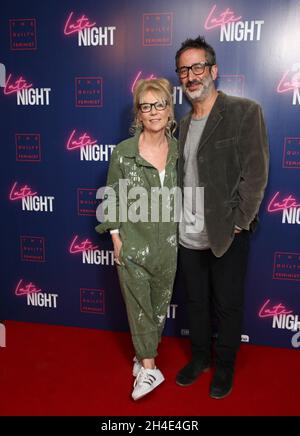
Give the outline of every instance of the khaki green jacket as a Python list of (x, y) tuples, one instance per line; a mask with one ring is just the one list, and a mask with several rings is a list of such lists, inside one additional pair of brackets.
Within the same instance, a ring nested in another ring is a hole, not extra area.
[[(99, 234), (112, 229), (119, 229), (124, 248), (131, 258), (137, 258), (146, 261), (145, 253), (154, 253), (158, 254), (162, 247), (170, 248), (175, 252), (177, 245), (177, 225), (175, 218), (175, 202), (172, 196), (169, 204), (163, 195), (155, 195), (161, 187), (158, 170), (139, 155), (138, 144), (140, 131), (133, 137), (125, 140), (117, 145), (111, 156), (107, 180), (107, 185), (104, 197), (107, 206), (103, 206), (103, 212), (107, 213), (109, 205), (116, 203), (116, 213), (114, 219), (108, 219), (94, 228)], [(165, 171), (164, 187), (171, 189), (177, 187), (177, 163), (178, 155), (176, 139), (170, 139), (169, 144), (169, 151)], [(129, 220), (122, 222), (133, 212), (134, 217), (140, 216), (141, 219), (136, 222)], [(127, 194), (120, 186), (119, 181), (126, 179)], [(162, 205), (166, 206), (165, 210), (170, 211), (170, 219), (162, 214)], [(135, 189), (140, 187), (144, 188), (141, 196), (136, 196)], [(151, 220), (151, 215), (158, 207), (159, 212)], [(139, 207), (139, 202), (145, 199), (143, 207)]]

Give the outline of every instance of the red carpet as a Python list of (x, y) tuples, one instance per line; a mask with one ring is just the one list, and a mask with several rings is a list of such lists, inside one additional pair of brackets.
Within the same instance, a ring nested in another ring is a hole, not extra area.
[(209, 399), (208, 392), (211, 372), (203, 375), (195, 385), (185, 388), (178, 387), (174, 382), (176, 373), (187, 361), (189, 354), (189, 340), (165, 337), (160, 350), (160, 355), (157, 361), (167, 380), (152, 393), (138, 402), (131, 401), (130, 395), (133, 379), (131, 375), (131, 361), (133, 353), (129, 334), (86, 329), (7, 321), (6, 325), (7, 341), (7, 348), (0, 348), (0, 415), (88, 415), (171, 416), (236, 415), (300, 415), (299, 403), (300, 381), (299, 375), (300, 361), (300, 351), (248, 345), (242, 345), (238, 361), (234, 389), (228, 398), (221, 400)]

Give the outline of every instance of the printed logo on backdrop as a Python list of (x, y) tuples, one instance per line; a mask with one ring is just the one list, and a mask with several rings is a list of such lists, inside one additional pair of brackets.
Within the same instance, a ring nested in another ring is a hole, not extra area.
[(300, 281), (300, 253), (278, 252), (274, 252), (273, 276), (273, 280), (283, 280)]
[(285, 304), (281, 302), (276, 302), (275, 304), (268, 298), (263, 304), (259, 310), (258, 314), (259, 318), (272, 319), (272, 328), (274, 329), (287, 330), (293, 332), (297, 332), (292, 335), (291, 339), (291, 343), (294, 348), (300, 348), (300, 342), (299, 340), (300, 336), (300, 316), (294, 314), (293, 310), (285, 306)]
[(96, 199), (96, 195), (97, 189), (91, 188), (78, 188), (77, 191), (77, 209), (78, 215), (85, 216), (96, 216), (96, 210), (98, 205), (98, 201)]
[(280, 302), (280, 303), (273, 304), (270, 299), (267, 299), (263, 304), (259, 310), (258, 314), (259, 318), (268, 318), (272, 317), (273, 318), (274, 316), (287, 315), (292, 313), (294, 312), (286, 308), (284, 304)]
[(84, 14), (77, 18), (77, 16), (72, 11), (67, 18), (65, 23), (64, 30), (64, 34), (69, 37), (77, 34), (78, 40), (77, 38), (78, 46), (113, 46), (115, 43), (115, 38), (116, 26), (97, 26), (95, 21), (94, 21), (89, 18)]
[(245, 76), (243, 75), (221, 75), (219, 76), (218, 77), (218, 88), (220, 89), (227, 94), (231, 95), (240, 96), (244, 96), (244, 90)]
[(40, 134), (36, 133), (15, 133), (16, 153), (16, 161), (25, 162), (41, 162), (41, 147)]
[(37, 191), (32, 190), (32, 189), (28, 184), (22, 185), (18, 185), (18, 182), (15, 182), (13, 185), (9, 194), (9, 199), (12, 201), (20, 201), (22, 206), (22, 211), (41, 212), (53, 212), (53, 206), (55, 198), (54, 196), (49, 196), (37, 195)]
[(25, 19), (9, 19), (10, 37), (10, 50), (37, 50), (36, 29), (36, 18), (27, 18)]
[(285, 168), (291, 169), (292, 168), (296, 169), (300, 169), (300, 137), (285, 137), (284, 140), (283, 158), (282, 167)]
[(274, 195), (269, 203), (267, 210), (270, 213), (281, 214), (281, 218), (282, 224), (300, 224), (300, 202), (295, 195), (291, 194), (287, 195), (282, 194), (278, 190)]
[(177, 312), (178, 306), (178, 304), (170, 304), (168, 307), (166, 317), (168, 319), (176, 319)]
[(277, 93), (287, 93), (292, 94), (292, 105), (300, 105), (300, 62), (293, 64), (289, 69), (284, 72), (282, 77), (279, 82), (277, 88)]
[(103, 97), (102, 84), (103, 82), (102, 77), (75, 77), (75, 107), (103, 107)]
[(285, 315), (287, 314), (282, 314), (278, 316), (274, 316), (273, 319), (272, 328), (284, 329), (294, 331), (296, 331), (300, 329), (300, 319), (299, 315), (291, 314)]
[(142, 40), (143, 46), (168, 46), (172, 45), (173, 19), (173, 12), (163, 12), (161, 13), (144, 13), (143, 16), (143, 33), (142, 31), (143, 38)]
[(45, 238), (37, 236), (20, 236), (20, 245), (21, 259), (22, 261), (41, 262), (45, 262)]
[(9, 75), (5, 83), (4, 91), (4, 95), (16, 95), (17, 99), (17, 105), (26, 106), (30, 105), (31, 106), (38, 105), (36, 106), (50, 105), (50, 96), (51, 88), (34, 88), (32, 83), (28, 82), (26, 79), (21, 76), (17, 79), (12, 78), (12, 74)]
[(58, 293), (51, 293), (43, 290), (33, 282), (29, 282), (23, 279), (20, 279), (14, 291), (15, 296), (20, 297), (26, 297), (27, 306), (41, 307), (46, 308), (57, 308), (57, 303)]
[(66, 147), (68, 151), (73, 151), (75, 150), (80, 151), (80, 161), (109, 161), (112, 152), (116, 145), (112, 144), (99, 144), (97, 139), (94, 140), (87, 132), (82, 133), (77, 132), (75, 128), (71, 133), (68, 139)]
[(204, 27), (208, 31), (218, 29), (220, 32), (220, 42), (230, 42), (235, 41), (239, 42), (244, 41), (261, 41), (262, 25), (264, 24), (264, 20), (256, 19), (248, 21), (244, 20), (240, 14), (228, 7), (224, 10), (223, 10), (215, 4), (210, 11), (205, 21)]
[(80, 288), (80, 311), (84, 313), (105, 314), (105, 291), (98, 289)]
[(79, 236), (76, 234), (70, 244), (69, 253), (73, 255), (77, 254), (81, 254), (82, 264), (93, 264), (107, 266), (114, 266), (114, 250), (106, 250), (100, 249), (98, 245), (93, 244), (89, 239), (80, 240)]
[[(180, 86), (173, 86), (173, 101), (174, 105), (179, 105), (183, 103), (183, 94), (182, 87)], [(134, 90), (134, 88), (138, 80), (145, 79), (154, 79), (158, 77), (154, 74), (152, 73), (149, 75), (144, 75), (142, 70), (137, 73), (132, 82), (130, 87), (132, 94)]]

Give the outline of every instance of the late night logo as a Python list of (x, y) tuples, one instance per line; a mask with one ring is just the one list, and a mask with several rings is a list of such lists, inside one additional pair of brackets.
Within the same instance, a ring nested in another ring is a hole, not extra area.
[(272, 328), (285, 329), (289, 330), (294, 331), (300, 330), (300, 320), (298, 315), (290, 314), (280, 314), (282, 315), (277, 315), (273, 317)]
[(15, 133), (16, 153), (16, 160), (23, 162), (41, 162), (41, 153), (40, 134), (36, 133)]
[(10, 73), (5, 84), (4, 91), (4, 95), (17, 94), (17, 105), (24, 105), (22, 106), (31, 105), (50, 105), (50, 96), (51, 88), (33, 88), (33, 84), (27, 82), (21, 75), (17, 80), (13, 80)]
[(35, 18), (27, 18), (23, 19), (9, 19), (10, 31), (10, 50), (33, 50), (37, 49), (36, 32), (36, 22)]
[(272, 317), (273, 318), (274, 316), (287, 315), (293, 313), (293, 312), (285, 307), (283, 303), (279, 303), (273, 304), (270, 299), (267, 299), (261, 307), (258, 314), (259, 318), (268, 318)]
[(116, 26), (108, 26), (100, 27), (96, 26), (96, 22), (91, 21), (83, 13), (77, 20), (74, 16), (74, 12), (71, 12), (68, 17), (65, 23), (64, 30), (64, 34), (68, 36), (76, 34), (78, 35), (78, 46), (113, 46), (115, 43), (115, 36)]
[(270, 299), (267, 299), (262, 306), (259, 311), (258, 316), (261, 318), (272, 318), (272, 328), (284, 329), (294, 331), (300, 330), (300, 320), (298, 315), (293, 314), (293, 311), (285, 307), (285, 305), (281, 302), (273, 304)]
[(143, 14), (143, 46), (168, 46), (172, 45), (173, 12), (164, 12), (162, 13), (147, 13)]
[(14, 293), (17, 297), (21, 297), (26, 296), (28, 306), (32, 306), (48, 308), (57, 308), (57, 302), (58, 294), (49, 293), (47, 292), (43, 292), (42, 289), (37, 286), (32, 282), (27, 282), (23, 279), (20, 279), (15, 289)]
[(21, 201), (23, 211), (42, 212), (53, 212), (53, 205), (55, 197), (53, 196), (45, 196), (37, 195), (37, 192), (32, 191), (28, 184), (21, 187), (16, 186), (18, 182), (15, 182), (12, 187), (8, 198), (12, 201)]
[(285, 71), (277, 86), (277, 93), (293, 93), (292, 105), (300, 105), (300, 63), (293, 63), (292, 67)]
[(109, 265), (114, 265), (114, 250), (101, 250), (98, 245), (94, 245), (89, 239), (85, 239), (80, 242), (79, 237), (80, 236), (76, 235), (71, 242), (69, 249), (69, 253), (73, 255), (76, 254), (81, 254), (83, 264)]
[(68, 139), (66, 147), (68, 151), (80, 150), (80, 161), (109, 161), (112, 152), (116, 145), (110, 144), (98, 144), (98, 141), (93, 139), (87, 132), (81, 133), (77, 133), (75, 128), (71, 133)]
[(294, 195), (281, 196), (279, 190), (273, 197), (270, 202), (267, 209), (269, 213), (275, 213), (282, 212), (282, 224), (300, 224), (300, 203)]
[(204, 26), (206, 30), (211, 30), (216, 28), (220, 28), (220, 41), (225, 42), (238, 41), (236, 42), (245, 41), (259, 41), (261, 38), (261, 30), (265, 20), (259, 20), (243, 21), (241, 16), (236, 16), (234, 11), (228, 8), (221, 12), (217, 10), (217, 5), (215, 4), (210, 11), (206, 19)]

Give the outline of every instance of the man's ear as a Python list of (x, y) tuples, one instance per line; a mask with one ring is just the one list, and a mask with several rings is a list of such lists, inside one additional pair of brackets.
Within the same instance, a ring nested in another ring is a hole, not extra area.
[(218, 75), (218, 67), (216, 64), (212, 66), (211, 69), (211, 73), (213, 80), (216, 80)]

